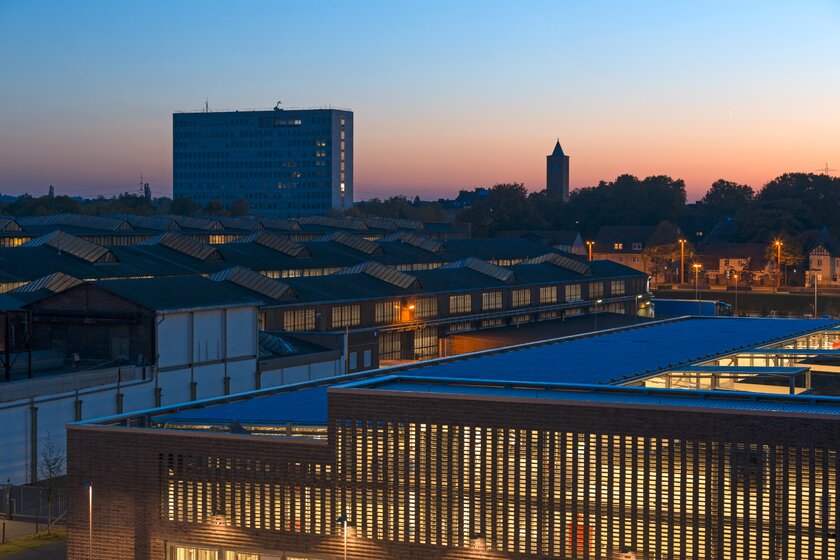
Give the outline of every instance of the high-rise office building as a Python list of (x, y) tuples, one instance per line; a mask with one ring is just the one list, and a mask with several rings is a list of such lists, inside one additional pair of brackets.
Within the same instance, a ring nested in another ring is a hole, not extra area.
[(189, 197), (202, 207), (212, 200), (218, 200), (227, 206), (237, 199), (244, 199), (254, 213), (274, 216), (289, 217), (324, 214), (330, 209), (343, 210), (353, 206), (353, 112), (330, 109), (290, 110), (277, 108), (273, 110), (209, 112), (180, 112), (173, 115), (173, 189), (175, 198)]
[(565, 201), (569, 199), (569, 156), (564, 153), (558, 139), (552, 153), (547, 157), (546, 188), (548, 192), (553, 194)]

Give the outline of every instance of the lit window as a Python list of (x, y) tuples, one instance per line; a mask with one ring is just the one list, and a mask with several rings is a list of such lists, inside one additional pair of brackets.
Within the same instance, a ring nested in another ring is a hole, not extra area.
[(623, 243), (614, 243), (614, 250), (623, 250)]
[(449, 308), (450, 314), (454, 314), (467, 313), (471, 312), (471, 294), (463, 294), (461, 295), (454, 295), (449, 297)]
[(482, 310), (486, 311), (493, 310), (502, 309), (502, 295), (501, 291), (494, 291), (492, 292), (486, 292), (482, 294)]
[(401, 307), (399, 300), (388, 300), (390, 301), (378, 302), (376, 303), (375, 314), (375, 323), (391, 323), (399, 321), (400, 317)]
[(539, 298), (541, 304), (552, 303), (557, 303), (557, 286), (547, 286), (539, 288)]
[(592, 299), (603, 297), (604, 289), (603, 282), (593, 282), (589, 284), (589, 298)]
[(283, 320), (284, 330), (289, 331), (310, 331), (315, 330), (315, 310), (311, 308), (307, 309), (296, 309), (284, 311)]
[(565, 285), (565, 301), (577, 301), (582, 299), (581, 285), (578, 284)]
[(531, 293), (530, 289), (517, 289), (512, 291), (512, 296), (511, 303), (512, 307), (520, 307), (530, 305), (531, 301)]
[(438, 314), (438, 300), (435, 298), (422, 298), (415, 300), (415, 318), (425, 318), (436, 317)]
[(337, 306), (332, 308), (332, 327), (335, 328), (355, 326), (360, 324), (360, 305), (348, 305), (346, 306)]
[(610, 292), (612, 296), (622, 295), (625, 294), (625, 280), (615, 280), (611, 282)]

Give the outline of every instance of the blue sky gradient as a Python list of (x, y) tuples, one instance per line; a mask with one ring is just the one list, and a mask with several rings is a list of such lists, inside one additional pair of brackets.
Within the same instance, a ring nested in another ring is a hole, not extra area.
[(719, 176), (757, 186), (785, 171), (811, 171), (827, 163), (840, 169), (840, 11), (839, 1), (639, 2), (328, 2), (180, 2), (50, 1), (0, 0), (0, 193), (45, 193), (50, 183), (61, 193), (91, 195), (129, 191), (143, 173), (156, 195), (171, 194), (171, 112), (201, 108), (206, 97), (212, 109), (271, 107), (279, 99), (289, 106), (342, 106), (356, 111), (356, 193), (361, 198), (392, 195), (452, 196), (461, 188), (522, 180), (532, 191), (544, 188), (544, 159), (558, 136), (572, 160), (572, 187), (590, 185), (625, 172), (640, 175), (663, 173), (686, 179), (691, 199), (700, 196)]

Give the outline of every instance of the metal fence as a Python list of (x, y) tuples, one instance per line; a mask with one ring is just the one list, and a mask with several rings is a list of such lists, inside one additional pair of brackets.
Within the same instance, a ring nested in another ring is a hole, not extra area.
[(10, 520), (15, 519), (29, 521), (54, 521), (63, 519), (67, 509), (67, 495), (65, 487), (56, 487), (50, 488), (43, 486), (27, 486), (1, 485), (0, 490), (0, 516)]

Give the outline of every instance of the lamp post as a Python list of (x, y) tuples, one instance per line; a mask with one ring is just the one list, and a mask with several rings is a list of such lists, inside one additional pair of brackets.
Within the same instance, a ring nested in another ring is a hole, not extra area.
[(593, 251), (594, 241), (587, 241), (585, 242), (588, 247), (588, 255), (589, 259), (587, 260), (592, 261), (593, 259)]
[(734, 274), (735, 286), (735, 317), (739, 316), (738, 315), (738, 282), (739, 276), (736, 272), (736, 274)]
[(346, 514), (345, 514), (338, 517), (336, 522), (343, 526), (343, 556), (344, 560), (347, 560), (347, 554), (348, 532), (348, 527), (350, 524), (349, 520)]
[(92, 545), (93, 525), (93, 521), (92, 517), (93, 509), (92, 484), (89, 482), (84, 482), (81, 487), (88, 490), (88, 503), (89, 509), (88, 513), (89, 523), (88, 555), (88, 559), (92, 560)]
[(699, 270), (702, 266), (698, 263), (694, 263), (693, 266), (695, 273), (695, 297), (698, 303), (698, 315), (701, 315), (701, 305), (699, 295), (699, 285), (698, 287)]
[(685, 284), (685, 247), (686, 239), (678, 239), (681, 246), (681, 284)]
[(781, 264), (781, 248), (782, 244), (783, 244), (781, 240), (775, 240), (774, 243), (777, 249), (777, 269), (778, 267), (777, 276), (777, 280), (776, 284), (777, 290), (781, 285), (781, 271), (782, 273)]
[(598, 329), (598, 308), (600, 304), (601, 304), (603, 300), (598, 298), (595, 302), (595, 306), (594, 319), (595, 326), (594, 330), (597, 331)]

